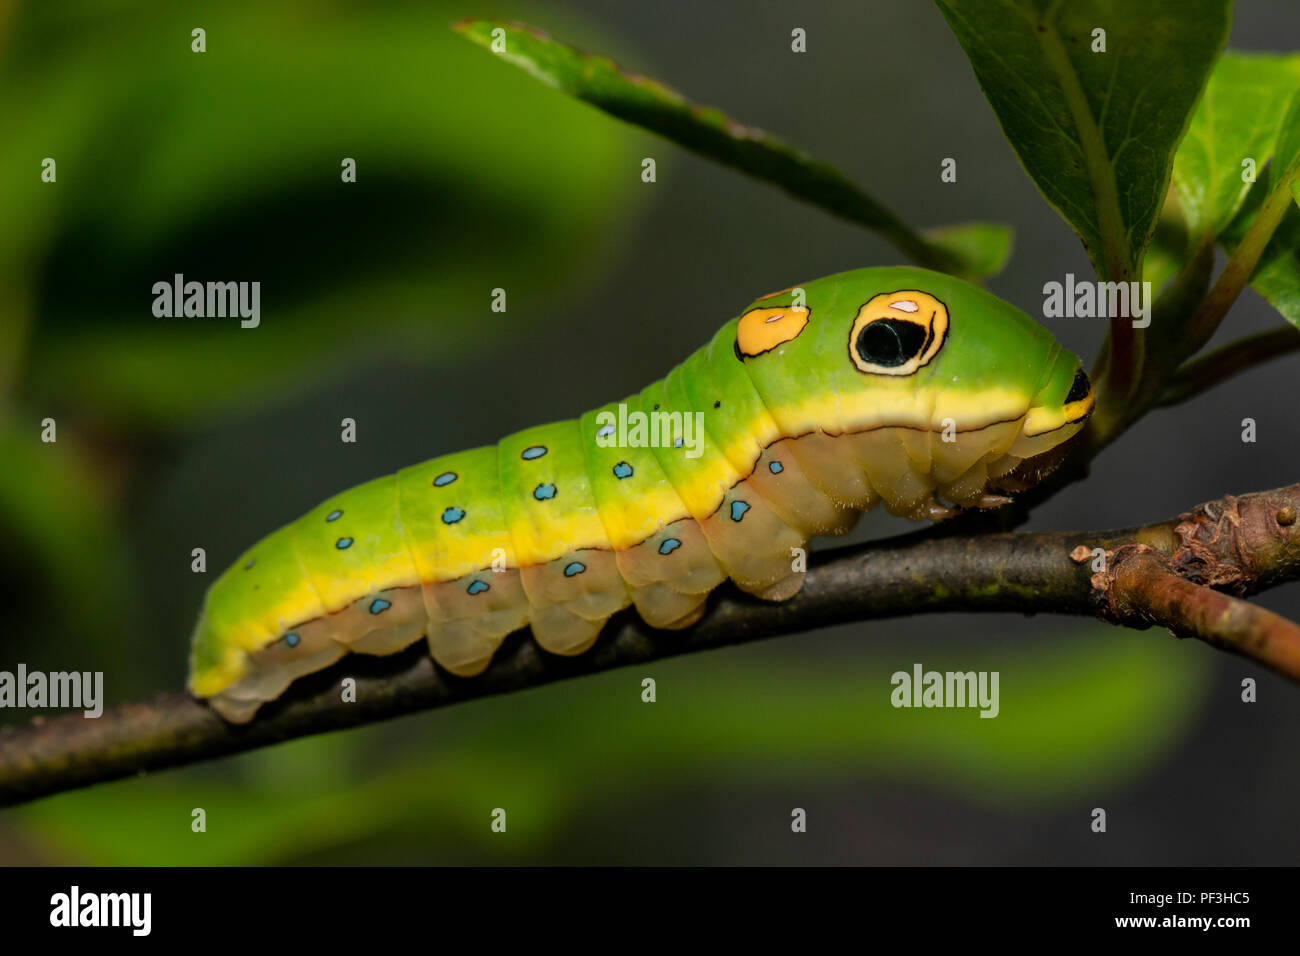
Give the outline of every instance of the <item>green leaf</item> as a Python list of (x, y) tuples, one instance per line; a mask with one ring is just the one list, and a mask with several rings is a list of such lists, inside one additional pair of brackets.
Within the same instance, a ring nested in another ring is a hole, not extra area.
[(1269, 173), (1251, 188), (1235, 218), (1220, 237), (1221, 243), (1230, 254), (1235, 251), (1284, 173), (1292, 177), (1285, 187), (1297, 201), (1289, 205), (1249, 279), (1249, 285), (1269, 302), (1293, 325), (1300, 326), (1300, 207), (1300, 178), (1296, 177), (1296, 167), (1300, 162), (1300, 89), (1293, 96), (1282, 123)]
[[(1205, 80), (1228, 35), (1230, 0), (1069, 0), (935, 0), (968, 56), (976, 75), (1020, 161), (1047, 200), (1079, 234), (1097, 273), (1116, 282), (1134, 278), (1165, 197), (1174, 152)], [(1105, 52), (1094, 52), (1096, 30), (1104, 30)]]
[(1002, 259), (976, 242), (935, 243), (908, 227), (889, 209), (855, 185), (840, 171), (762, 130), (739, 123), (717, 108), (697, 105), (657, 80), (624, 71), (610, 59), (580, 51), (521, 23), (468, 19), (453, 25), (464, 36), (545, 83), (625, 121), (650, 130), (698, 154), (781, 187), (793, 196), (875, 231), (915, 262), (929, 267), (977, 278), (989, 275), (989, 264)]
[[(1249, 285), (1272, 305), (1293, 325), (1300, 326), (1300, 207), (1294, 204), (1289, 209), (1274, 234), (1249, 281)], [(1221, 238), (1225, 247), (1230, 253), (1235, 250), (1259, 205), (1249, 198), (1242, 212)], [(1263, 197), (1262, 182), (1251, 193)], [(1296, 185), (1292, 183), (1291, 192), (1296, 193)]]
[(1178, 272), (1188, 258), (1188, 228), (1179, 204), (1174, 196), (1175, 190), (1171, 190), (1158, 221), (1144, 258), (1142, 279), (1152, 283), (1152, 289), (1158, 293)]
[(982, 277), (997, 275), (1004, 268), (1012, 250), (1013, 240), (1013, 230), (1009, 225), (991, 222), (974, 222), (957, 224), (925, 230), (923, 234), (927, 240), (964, 262), (974, 274)]
[(1259, 178), (1263, 178), (1265, 165), (1272, 156), (1283, 117), (1300, 83), (1300, 57), (1227, 53), (1216, 64), (1174, 159), (1173, 180), (1191, 235), (1217, 237), (1230, 224), (1252, 185), (1243, 178), (1243, 162), (1250, 160)]
[[(1280, 125), (1276, 143), (1274, 162), (1270, 171), (1270, 180), (1274, 179), (1300, 157), (1300, 91), (1298, 83), (1292, 86), (1293, 94)], [(1300, 74), (1300, 55), (1291, 58), (1296, 65), (1296, 71)]]

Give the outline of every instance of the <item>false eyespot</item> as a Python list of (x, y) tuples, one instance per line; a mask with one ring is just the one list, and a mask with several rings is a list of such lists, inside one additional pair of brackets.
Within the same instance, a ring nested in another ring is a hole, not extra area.
[(742, 359), (760, 355), (796, 338), (808, 324), (810, 313), (808, 308), (780, 307), (753, 309), (742, 316), (737, 325), (736, 352)]
[(861, 306), (851, 326), (848, 342), (849, 355), (855, 366), (864, 373), (896, 376), (910, 375), (930, 362), (944, 345), (949, 329), (949, 313), (946, 305), (934, 296), (918, 290), (903, 290), (874, 296)]

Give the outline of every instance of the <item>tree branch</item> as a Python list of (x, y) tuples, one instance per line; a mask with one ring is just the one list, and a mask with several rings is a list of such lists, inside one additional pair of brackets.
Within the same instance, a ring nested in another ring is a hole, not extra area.
[[(267, 705), (251, 724), (233, 727), (188, 694), (169, 694), (108, 709), (98, 720), (71, 715), (0, 730), (0, 806), (96, 783), (239, 752), (283, 741), (615, 668), (851, 621), (942, 611), (1046, 612), (1093, 616), (1140, 628), (1156, 623), (1247, 654), (1291, 678), (1300, 681), (1299, 631), (1287, 622), (1236, 600), (1218, 605), (1201, 592), (1213, 588), (1242, 596), (1300, 575), (1300, 534), (1294, 534), (1300, 496), (1299, 485), (1205, 504), (1172, 521), (1114, 532), (965, 535), (942, 526), (862, 548), (832, 550), (815, 559), (801, 592), (789, 601), (767, 605), (724, 586), (699, 624), (683, 632), (654, 631), (628, 611), (616, 618), (593, 650), (573, 659), (548, 655), (522, 632), (509, 637), (484, 675), (462, 680), (436, 668), (420, 644), (391, 658), (350, 655), (330, 670), (299, 680), (285, 697)], [(356, 702), (343, 702), (338, 685), (342, 677), (356, 678)], [(1095, 548), (1106, 552), (1106, 569), (1094, 575)]]

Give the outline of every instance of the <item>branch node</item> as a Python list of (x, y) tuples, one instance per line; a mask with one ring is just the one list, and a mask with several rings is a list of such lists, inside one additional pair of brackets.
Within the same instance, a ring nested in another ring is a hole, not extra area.
[(1170, 567), (1178, 575), (1196, 583), (1240, 596), (1258, 591), (1263, 579), (1280, 565), (1298, 559), (1292, 552), (1293, 529), (1297, 515), (1297, 485), (1286, 488), (1236, 497), (1229, 494), (1218, 501), (1203, 504), (1180, 516), (1174, 530), (1180, 544), (1171, 556)]
[(1126, 599), (1133, 585), (1129, 578), (1136, 564), (1146, 565), (1146, 556), (1151, 556), (1162, 565), (1166, 562), (1165, 556), (1155, 548), (1142, 543), (1126, 543), (1106, 551), (1102, 570), (1095, 572), (1090, 579), (1091, 597), (1099, 617), (1112, 623), (1142, 629), (1149, 627), (1152, 622), (1140, 614), (1136, 614)]

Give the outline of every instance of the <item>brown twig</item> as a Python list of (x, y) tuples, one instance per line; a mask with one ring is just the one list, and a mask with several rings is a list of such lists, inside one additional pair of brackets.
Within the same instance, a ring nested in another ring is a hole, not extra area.
[[(1300, 576), (1300, 535), (1293, 534), (1300, 498), (1300, 484), (1204, 505), (1172, 521), (1116, 532), (964, 535), (922, 532), (867, 547), (830, 551), (810, 566), (803, 590), (790, 601), (768, 605), (725, 588), (698, 625), (679, 633), (652, 630), (627, 613), (615, 620), (593, 650), (573, 659), (543, 653), (525, 633), (511, 636), (483, 676), (459, 680), (435, 667), (420, 646), (386, 659), (351, 655), (334, 668), (298, 682), (286, 697), (267, 706), (252, 723), (239, 728), (225, 723), (204, 704), (184, 694), (166, 694), (148, 702), (121, 704), (94, 720), (72, 715), (0, 732), (0, 806), (138, 773), (244, 751), (301, 736), (354, 726), (430, 708), (678, 655), (851, 621), (941, 611), (1047, 612), (1097, 616), (1138, 627), (1158, 622), (1221, 646), (1231, 646), (1300, 681), (1300, 659), (1291, 654), (1284, 629), (1270, 617), (1238, 613), (1213, 619), (1214, 604), (1200, 593), (1212, 587), (1242, 595)], [(1163, 574), (1125, 558), (1126, 548), (1161, 557)], [(355, 702), (344, 702), (338, 688), (343, 676), (356, 679)], [(1107, 570), (1095, 575), (1091, 568), (1098, 550), (1107, 556)], [(1194, 604), (1179, 600), (1187, 592), (1199, 596)]]
[(1177, 637), (1195, 637), (1215, 646), (1256, 660), (1281, 673), (1294, 677), (1300, 674), (1300, 626), (1268, 610), (1180, 577), (1171, 570), (1168, 561), (1152, 550), (1134, 548), (1116, 565), (1110, 597), (1116, 621), (1132, 627), (1159, 625), (1166, 627)]
[(1206, 503), (1183, 515), (1173, 529), (1178, 544), (1168, 552), (1137, 541), (1107, 552), (1104, 569), (1093, 575), (1092, 585), (1100, 616), (1130, 627), (1163, 625), (1180, 637), (1197, 637), (1215, 646), (1253, 658), (1294, 680), (1300, 681), (1300, 627), (1269, 611), (1229, 595), (1246, 595), (1300, 575), (1300, 535), (1295, 534), (1298, 511), (1292, 488)]

